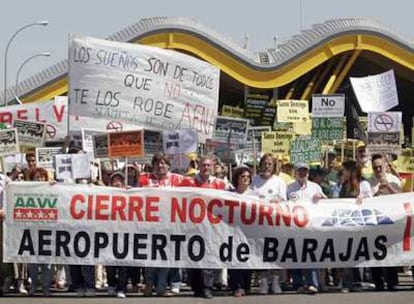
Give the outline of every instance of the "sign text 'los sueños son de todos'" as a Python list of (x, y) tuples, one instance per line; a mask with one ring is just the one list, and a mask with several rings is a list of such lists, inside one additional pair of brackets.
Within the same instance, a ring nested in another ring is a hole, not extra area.
[(297, 268), (364, 267), (400, 265), (408, 265), (414, 261), (412, 246), (412, 217), (414, 202), (414, 193), (408, 193), (365, 199), (363, 205), (356, 205), (354, 199), (331, 199), (321, 201), (317, 204), (303, 202), (272, 204), (261, 202), (256, 198), (223, 191), (193, 188), (122, 189), (105, 187), (38, 183), (28, 183), (13, 183), (7, 186), (7, 195), (4, 256), (6, 262), (77, 264), (130, 265), (173, 267), (230, 268)]
[(73, 35), (70, 42), (69, 53), (69, 74), (70, 114), (112, 120), (116, 120), (150, 129), (165, 130), (173, 130), (187, 128), (195, 128), (198, 132), (199, 142), (204, 143), (206, 138), (211, 138), (215, 125), (218, 108), (219, 79), (220, 73), (219, 69), (205, 62), (179, 52), (135, 44), (115, 42), (77, 35)]

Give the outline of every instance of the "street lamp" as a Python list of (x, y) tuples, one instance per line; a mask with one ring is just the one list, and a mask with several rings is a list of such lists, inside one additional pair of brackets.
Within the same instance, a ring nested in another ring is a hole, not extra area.
[(26, 29), (30, 27), (39, 25), (43, 26), (47, 26), (48, 25), (48, 21), (39, 21), (37, 22), (31, 23), (24, 26), (17, 30), (11, 37), (8, 42), (6, 46), (4, 57), (4, 97), (3, 95), (4, 101), (4, 106), (7, 106), (8, 102), (7, 101), (7, 56), (10, 45), (14, 38), (21, 32)]
[(16, 74), (15, 92), (15, 96), (17, 97), (19, 96), (18, 87), (19, 77), (22, 70), (25, 65), (31, 60), (38, 57), (48, 57), (52, 54), (49, 52), (42, 52), (44, 53), (39, 53), (31, 56), (26, 59), (20, 66)]

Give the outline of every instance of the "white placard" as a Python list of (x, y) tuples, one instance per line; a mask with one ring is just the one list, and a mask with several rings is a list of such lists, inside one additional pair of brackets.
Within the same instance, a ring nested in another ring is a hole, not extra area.
[(17, 131), (16, 127), (12, 129), (1, 129), (0, 132), (0, 156), (3, 156), (12, 154), (19, 153), (19, 144)]
[(136, 44), (115, 42), (77, 35), (73, 35), (70, 40), (69, 59), (69, 94), (71, 102), (70, 114), (109, 120), (116, 120), (150, 129), (165, 130), (173, 130), (187, 128), (193, 128), (198, 131), (199, 141), (203, 142), (212, 136), (218, 109), (219, 78), (220, 74), (219, 69), (205, 62), (179, 52)]
[(345, 112), (345, 95), (343, 94), (324, 95), (314, 94), (312, 97), (312, 118), (319, 117), (343, 117)]
[(55, 168), (56, 178), (64, 180), (69, 178), (73, 179), (82, 178), (91, 178), (90, 156), (88, 154), (80, 153), (78, 154), (61, 154), (55, 155), (55, 164), (56, 164)]
[(396, 111), (394, 112), (375, 112), (368, 113), (368, 132), (379, 133), (383, 133), (400, 132), (402, 123), (402, 112)]
[(362, 111), (367, 112), (384, 112), (398, 105), (399, 103), (394, 72), (395, 71), (391, 70), (381, 74), (357, 78), (355, 77), (349, 77), (354, 91)]
[(197, 138), (197, 134), (196, 130), (192, 129), (179, 129), (181, 130), (169, 131), (163, 131), (162, 134), (163, 138), (162, 140), (164, 153), (169, 154), (177, 154), (190, 153), (197, 152), (198, 145)]

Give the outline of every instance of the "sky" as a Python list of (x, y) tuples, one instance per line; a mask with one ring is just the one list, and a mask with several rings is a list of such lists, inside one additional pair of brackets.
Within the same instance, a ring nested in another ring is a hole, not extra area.
[(408, 0), (381, 1), (375, 0), (291, 0), (287, 1), (273, 0), (257, 0), (253, 1), (239, 0), (156, 0), (147, 1), (131, 0), (72, 0), (68, 1), (54, 0), (3, 0), (0, 21), (0, 86), (3, 91), (4, 67), (4, 56), (7, 43), (13, 34), (22, 26), (38, 21), (47, 20), (50, 25), (30, 27), (21, 32), (15, 37), (10, 45), (7, 57), (7, 87), (16, 84), (17, 72), (25, 60), (34, 55), (45, 52), (51, 52), (51, 57), (36, 57), (26, 63), (21, 69), (19, 76), (20, 81), (29, 77), (57, 62), (67, 58), (68, 48), (68, 38), (70, 33), (78, 33), (99, 38), (104, 38), (144, 18), (163, 16), (177, 17), (178, 16), (194, 18), (204, 25), (242, 45), (245, 35), (248, 34), (248, 48), (254, 51), (258, 51), (274, 47), (274, 36), (277, 35), (280, 43), (294, 35), (299, 34), (301, 29), (311, 28), (312, 24), (321, 23), (334, 18), (357, 17), (365, 17), (379, 20), (386, 26), (409, 38), (414, 42), (414, 27), (412, 21), (412, 15), (414, 11), (414, 1)]

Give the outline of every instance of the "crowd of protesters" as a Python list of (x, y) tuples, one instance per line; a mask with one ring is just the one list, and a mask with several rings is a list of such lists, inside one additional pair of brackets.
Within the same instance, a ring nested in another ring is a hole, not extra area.
[[(50, 296), (50, 290), (71, 290), (78, 296), (94, 297), (97, 291), (105, 291), (110, 296), (125, 298), (128, 292), (168, 297), (180, 294), (183, 284), (190, 285), (195, 297), (212, 298), (215, 290), (226, 290), (236, 297), (241, 297), (252, 292), (252, 287), (257, 285), (259, 294), (279, 294), (288, 290), (312, 294), (329, 290), (333, 286), (342, 292), (359, 291), (364, 285), (380, 291), (386, 289), (392, 291), (398, 287), (398, 267), (381, 267), (365, 268), (269, 270), (233, 269), (190, 269), (88, 265), (6, 264), (0, 263), (0, 294), (6, 294), (13, 291), (25, 295), (39, 295)], [(306, 200), (316, 203), (321, 199), (330, 198), (355, 198), (355, 204), (363, 204), (364, 198), (401, 192), (403, 180), (398, 174), (389, 160), (380, 155), (367, 156), (364, 145), (360, 145), (357, 151), (356, 160), (349, 160), (339, 163), (335, 150), (329, 150), (324, 158), (324, 166), (312, 166), (303, 162), (291, 165), (287, 161), (275, 158), (272, 154), (264, 154), (259, 161), (257, 174), (253, 173), (252, 166), (246, 165), (230, 168), (226, 166), (215, 156), (205, 156), (192, 160), (184, 174), (172, 173), (169, 157), (161, 153), (155, 154), (150, 165), (142, 166), (131, 164), (118, 171), (102, 167), (101, 180), (94, 181), (82, 179), (74, 181), (69, 180), (61, 181), (68, 183), (93, 183), (98, 186), (129, 188), (134, 187), (196, 187), (230, 191), (242, 194), (254, 195), (269, 203)], [(36, 166), (35, 154), (27, 153), (25, 166), (17, 165), (8, 174), (0, 174), (1, 199), (3, 199), (3, 191), (9, 181), (48, 181), (54, 184), (53, 174), (42, 168)], [(2, 244), (2, 233), (0, 233), (0, 244)], [(38, 284), (41, 276), (41, 290)], [(70, 151), (76, 153), (82, 151)]]

